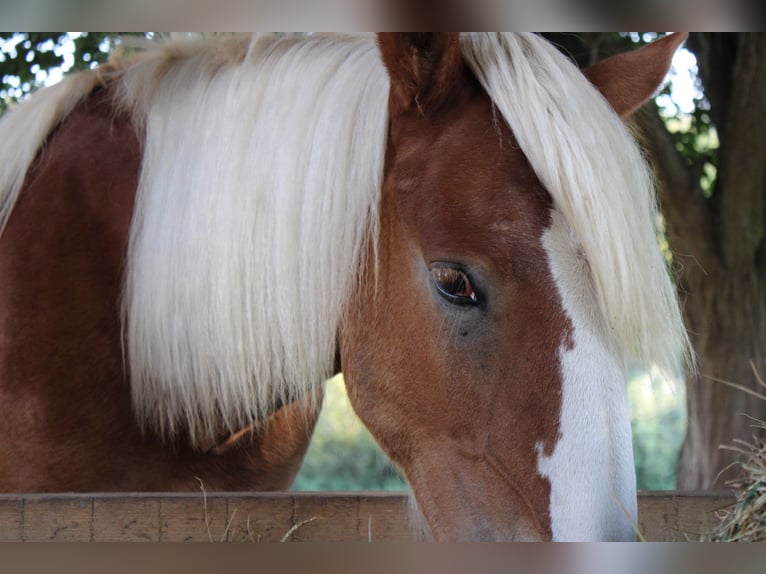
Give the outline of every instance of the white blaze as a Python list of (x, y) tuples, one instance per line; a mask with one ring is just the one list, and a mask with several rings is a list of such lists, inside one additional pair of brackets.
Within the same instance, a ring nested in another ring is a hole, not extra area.
[(550, 268), (574, 332), (570, 341), (561, 346), (560, 357), (563, 378), (560, 435), (552, 454), (548, 457), (539, 451), (538, 472), (549, 480), (551, 487), (550, 513), (554, 540), (581, 541), (616, 540), (633, 540), (635, 536), (630, 520), (636, 523), (636, 487), (625, 366), (609, 334), (595, 297), (589, 269), (572, 230), (559, 212), (552, 211), (552, 226), (543, 234), (543, 245), (548, 255)]

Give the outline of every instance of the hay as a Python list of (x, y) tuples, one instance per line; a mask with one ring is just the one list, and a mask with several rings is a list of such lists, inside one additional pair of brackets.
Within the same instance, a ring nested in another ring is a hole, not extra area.
[[(720, 525), (711, 533), (710, 540), (721, 542), (766, 542), (766, 440), (756, 438), (753, 443), (738, 441), (739, 445), (730, 448), (742, 454), (744, 460), (738, 463), (741, 467), (743, 476), (727, 484), (733, 487), (737, 495), (737, 502), (730, 507), (719, 511)], [(766, 430), (766, 422), (754, 420), (754, 427)]]
[[(717, 542), (766, 542), (766, 439), (755, 437), (752, 443), (736, 439), (735, 445), (728, 448), (742, 455), (742, 460), (734, 464), (742, 469), (741, 476), (726, 483), (734, 489), (737, 496), (735, 504), (717, 513), (722, 522), (711, 532), (709, 540)], [(766, 395), (729, 383), (724, 383), (737, 388), (766, 401)], [(753, 422), (753, 428), (766, 432), (766, 422), (750, 417)], [(762, 387), (766, 385), (751, 360), (751, 366), (758, 382)]]
[[(203, 498), (204, 520), (207, 532), (209, 542), (215, 542), (211, 529), (207, 501), (207, 492), (202, 481), (199, 477), (195, 477), (199, 483)], [(283, 543), (290, 541), (293, 534), (307, 524), (314, 522), (319, 517), (311, 517), (294, 525), (281, 537), (280, 542)], [(220, 538), (219, 542), (224, 542), (228, 540), (230, 533), (233, 537), (234, 531), (231, 527), (237, 512), (235, 507), (228, 519), (224, 532)], [(246, 534), (248, 539), (253, 542), (260, 542), (260, 534), (256, 539), (250, 527), (250, 517), (248, 514), (246, 526)], [(368, 541), (371, 542), (371, 525), (368, 520)]]

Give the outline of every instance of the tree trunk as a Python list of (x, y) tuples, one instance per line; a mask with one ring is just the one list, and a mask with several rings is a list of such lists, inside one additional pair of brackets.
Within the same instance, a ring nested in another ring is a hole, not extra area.
[(736, 467), (719, 474), (738, 458), (737, 453), (720, 447), (736, 445), (737, 439), (749, 442), (760, 433), (751, 419), (766, 420), (766, 402), (720, 382), (725, 380), (764, 393), (750, 364), (766, 377), (766, 276), (764, 234), (766, 218), (766, 38), (761, 34), (696, 34), (690, 40), (689, 47), (697, 54), (701, 79), (711, 106), (710, 114), (717, 127), (720, 143), (717, 179), (711, 199), (703, 197), (699, 181), (701, 165), (691, 164), (675, 150), (672, 140), (657, 116), (645, 116), (643, 124), (655, 159), (669, 241), (673, 251), (684, 312), (698, 360), (698, 373), (687, 379), (688, 428), (678, 465), (678, 488), (685, 489), (719, 488), (736, 475)]
[(719, 381), (730, 381), (748, 388), (758, 389), (751, 363), (762, 370), (766, 339), (763, 321), (764, 309), (763, 272), (744, 268), (734, 270), (718, 265), (705, 275), (701, 271), (685, 274), (681, 284), (689, 294), (685, 311), (699, 359), (699, 374), (687, 381), (688, 428), (678, 465), (678, 487), (682, 489), (704, 489), (723, 486), (726, 480), (736, 477), (738, 469), (734, 467), (721, 475), (719, 480), (719, 474), (738, 458), (737, 453), (721, 447), (736, 445), (736, 439), (750, 441), (761, 432), (753, 425), (753, 418), (766, 421), (766, 403), (740, 390), (730, 388)]
[[(697, 373), (687, 375), (688, 428), (678, 465), (678, 487), (682, 489), (722, 488), (728, 479), (736, 478), (736, 466), (718, 475), (738, 459), (737, 453), (720, 447), (736, 445), (738, 440), (750, 441), (761, 432), (751, 419), (766, 420), (766, 401), (716, 381), (725, 380), (764, 394), (750, 362), (766, 380), (766, 246), (763, 238), (766, 227), (766, 35), (758, 33), (694, 33), (686, 44), (697, 58), (700, 78), (710, 107), (708, 113), (719, 135), (718, 170), (712, 197), (704, 197), (700, 183), (704, 160), (676, 149), (676, 140), (667, 130), (654, 105), (646, 105), (636, 119), (656, 169), (660, 197), (686, 322), (697, 356)], [(624, 41), (615, 34), (551, 34), (544, 34), (582, 67), (624, 48)]]

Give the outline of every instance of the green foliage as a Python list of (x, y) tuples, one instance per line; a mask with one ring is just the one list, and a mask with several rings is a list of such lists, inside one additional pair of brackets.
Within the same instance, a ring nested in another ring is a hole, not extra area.
[(719, 160), (718, 154), (719, 142), (717, 131), (709, 113), (710, 105), (706, 97), (695, 66), (691, 71), (693, 75), (696, 93), (691, 111), (681, 111), (672, 99), (670, 83), (666, 86), (656, 99), (659, 114), (663, 119), (667, 129), (673, 139), (675, 147), (689, 168), (698, 171), (700, 188), (705, 197), (709, 198), (713, 195)]
[[(328, 381), (323, 409), (303, 466), (293, 486), (293, 490), (311, 491), (405, 490), (407, 486), (353, 412), (345, 392), (342, 375)], [(638, 490), (670, 490), (676, 487), (676, 462), (684, 434), (686, 422), (683, 384), (678, 381), (665, 381), (642, 374), (631, 378), (628, 388), (632, 413), (631, 419)]]
[(101, 32), (73, 34), (61, 32), (49, 32), (45, 33), (10, 33), (0, 34), (0, 113), (5, 110), (10, 103), (22, 99), (47, 80), (52, 72), (86, 69), (106, 61), (116, 38), (114, 34)]
[(717, 132), (707, 112), (698, 106), (704, 102), (698, 102), (698, 105), (691, 114), (681, 114), (663, 117), (668, 132), (673, 136), (676, 149), (690, 168), (697, 166), (700, 174), (700, 187), (704, 196), (709, 198), (713, 195), (717, 173), (719, 141)]
[(684, 386), (682, 381), (669, 381), (643, 374), (629, 380), (628, 390), (631, 406), (631, 421), (633, 432), (633, 444), (638, 490), (671, 490), (676, 488), (676, 463), (685, 432), (686, 422)]
[(293, 485), (293, 490), (310, 491), (406, 490), (405, 483), (370, 434), (356, 417), (348, 400), (342, 376), (337, 376), (327, 382), (326, 391), (321, 414), (302, 468)]
[[(710, 104), (705, 94), (703, 84), (699, 78), (696, 57), (690, 57), (692, 65), (690, 70), (671, 70), (671, 78), (684, 75), (694, 83), (694, 93), (693, 108), (682, 110), (678, 103), (674, 98), (672, 81), (667, 83), (655, 99), (659, 115), (663, 118), (666, 128), (673, 138), (676, 149), (686, 162), (687, 167), (698, 170), (700, 187), (704, 196), (710, 198), (714, 192), (717, 171), (719, 142), (717, 132), (710, 115)], [(659, 34), (654, 32), (644, 33), (631, 32), (618, 34), (624, 40), (628, 39), (636, 45), (644, 45), (656, 39)]]

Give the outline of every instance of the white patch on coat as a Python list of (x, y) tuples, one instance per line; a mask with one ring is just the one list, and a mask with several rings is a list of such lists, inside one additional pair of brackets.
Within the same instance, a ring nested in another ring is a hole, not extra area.
[(652, 175), (634, 138), (610, 105), (572, 62), (542, 37), (529, 33), (472, 33), (461, 35), (464, 57), (508, 125), (536, 174), (553, 199), (554, 205), (573, 229), (590, 268), (595, 301), (619, 350), (625, 357), (645, 365), (655, 365), (665, 372), (675, 373), (682, 354), (690, 365), (692, 353), (679, 309), (676, 292), (657, 244), (655, 226), (657, 214)]
[(538, 453), (538, 472), (549, 480), (551, 487), (550, 510), (553, 540), (581, 541), (634, 540), (635, 533), (627, 516), (636, 524), (636, 488), (625, 365), (610, 334), (595, 298), (589, 266), (580, 253), (580, 247), (571, 228), (560, 213), (553, 211), (551, 227), (543, 234), (543, 243), (565, 312), (573, 327), (572, 338), (562, 345), (560, 352), (561, 369), (563, 376), (559, 439), (551, 456)]

